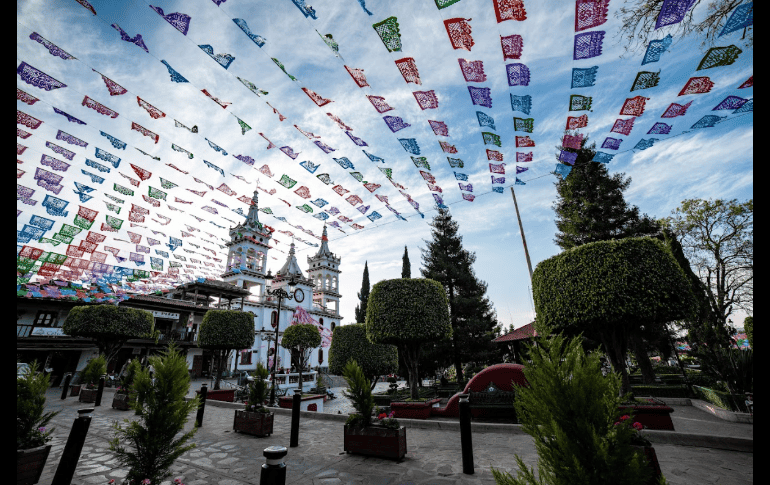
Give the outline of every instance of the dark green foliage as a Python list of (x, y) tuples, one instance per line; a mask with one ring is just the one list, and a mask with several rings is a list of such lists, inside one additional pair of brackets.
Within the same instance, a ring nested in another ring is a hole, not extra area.
[(371, 416), (374, 405), (374, 401), (371, 392), (371, 383), (366, 377), (363, 371), (356, 361), (351, 359), (344, 365), (343, 374), (349, 388), (343, 391), (344, 396), (350, 400), (357, 412), (349, 417), (346, 424), (352, 424), (358, 426), (368, 426), (371, 422)]
[(121, 381), (119, 391), (122, 393), (128, 394), (130, 389), (132, 386), (137, 373), (141, 368), (141, 364), (138, 358), (133, 358), (130, 362), (126, 368), (124, 374), (121, 378)]
[(78, 306), (73, 307), (63, 325), (63, 333), (75, 337), (84, 337), (94, 339), (100, 353), (106, 357), (108, 364), (112, 361), (124, 343), (129, 339), (142, 338), (149, 338), (153, 335), (154, 319), (151, 312), (132, 308), (104, 304), (102, 305)]
[(447, 297), (440, 283), (429, 279), (393, 279), (379, 282), (375, 284), (370, 295), (366, 319), (366, 337), (373, 343), (398, 345), (399, 351), (404, 357), (409, 367), (411, 394), (413, 398), (417, 398), (418, 367), (420, 348), (423, 343), (450, 337), (452, 332), (449, 316)]
[(361, 368), (365, 376), (371, 378), (373, 387), (380, 375), (389, 374), (395, 372), (398, 366), (398, 349), (392, 345), (373, 344), (366, 338), (366, 323), (357, 323), (352, 325), (338, 326), (334, 330), (331, 345), (329, 349), (329, 372), (336, 375), (340, 375), (348, 361), (352, 359), (356, 361)]
[(85, 384), (90, 388), (97, 384), (98, 384), (100, 377), (106, 373), (106, 359), (102, 354), (88, 361), (88, 362), (81, 372), (81, 383)]
[(402, 257), (402, 270), (401, 277), (405, 279), (411, 278), (411, 267), (408, 254), (407, 246), (405, 244), (405, 249), (404, 253)]
[(50, 384), (50, 377), (39, 372), (39, 366), (37, 361), (33, 361), (28, 370), (22, 377), (17, 377), (17, 449), (26, 449), (39, 447), (44, 445), (50, 441), (53, 429), (47, 429), (48, 422), (60, 412), (44, 412), (46, 399), (45, 394)]
[(538, 481), (535, 477), (534, 469), (529, 469), (517, 455), (519, 470), (516, 478), (507, 473), (492, 469), (496, 483), (509, 485), (583, 485), (610, 484), (617, 485), (648, 484), (649, 476), (645, 458), (631, 447), (636, 431), (626, 424), (614, 425), (620, 420), (619, 399), (620, 380), (613, 374), (603, 377), (598, 353), (585, 354), (579, 337), (567, 340), (560, 335), (547, 339), (538, 339), (538, 345), (529, 348), (530, 364), (523, 369), (529, 387), (516, 387), (515, 407), (524, 431), (533, 437), (538, 455)]
[(747, 316), (744, 320), (744, 330), (747, 336), (747, 338), (752, 349), (754, 348), (753, 341), (753, 316)]
[(254, 328), (254, 317), (252, 313), (232, 310), (208, 310), (204, 316), (199, 331), (198, 345), (202, 348), (214, 350), (217, 355), (217, 374), (214, 389), (218, 390), (224, 365), (229, 356), (231, 351), (235, 349), (246, 349), (252, 347), (255, 339)]
[(435, 375), (436, 367), (444, 367), (454, 365), (458, 378), (462, 380), (462, 362), (498, 363), (501, 357), (493, 341), (497, 325), (496, 316), (491, 303), (486, 296), (487, 284), (476, 278), (472, 266), (476, 259), (475, 254), (464, 249), (457, 222), (453, 220), (449, 211), (444, 209), (439, 209), (431, 224), (431, 241), (426, 241), (427, 246), (422, 252), (423, 267), (421, 271), (423, 277), (432, 279), (441, 283), (448, 299), (451, 325), (453, 330), (452, 338), (439, 341), (425, 347), (421, 367), (431, 370), (431, 374)]
[(641, 325), (653, 325), (686, 318), (694, 312), (695, 302), (684, 274), (674, 258), (660, 241), (650, 238), (628, 238), (623, 240), (603, 241), (582, 245), (541, 262), (533, 273), (533, 291), (538, 325), (575, 333), (584, 332), (587, 337), (602, 342), (615, 370), (623, 375), (623, 392), (630, 391), (625, 364), (625, 352), (629, 334)]
[(360, 292), (357, 294), (360, 304), (355, 307), (354, 313), (357, 322), (361, 322), (365, 321), (366, 312), (369, 294), (370, 294), (370, 284), (368, 268), (368, 262), (365, 262), (365, 266), (363, 274), (362, 285)]
[(321, 344), (321, 337), (320, 332), (316, 326), (312, 324), (298, 324), (294, 325), (290, 325), (285, 331), (281, 342), (281, 346), (291, 351), (292, 359), (299, 372), (299, 379), (298, 388), (301, 389), (303, 385), (302, 374), (309, 360), (311, 351)]
[(269, 413), (268, 409), (263, 406), (268, 397), (268, 383), (267, 379), (269, 375), (269, 370), (259, 361), (253, 375), (254, 379), (249, 388), (249, 395), (245, 410), (249, 411)]
[[(596, 152), (595, 142), (588, 145), (588, 138), (584, 138), (581, 149), (577, 150), (578, 156), (571, 172), (567, 177), (555, 183), (558, 196), (553, 206), (556, 216), (556, 224), (558, 231), (554, 242), (562, 249), (568, 249), (592, 242), (630, 237), (653, 235), (659, 231), (659, 225), (645, 214), (640, 216), (638, 207), (628, 205), (623, 194), (630, 185), (631, 179), (625, 177), (625, 173), (617, 173), (610, 175), (606, 164), (591, 162)], [(563, 150), (563, 146), (557, 146), (557, 150)], [(569, 131), (564, 134), (574, 134)]]
[(135, 421), (124, 420), (124, 427), (116, 422), (114, 426), (115, 433), (110, 442), (110, 447), (121, 465), (129, 469), (127, 480), (137, 483), (144, 479), (150, 479), (152, 483), (159, 483), (171, 474), (170, 469), (176, 459), (185, 452), (195, 447), (193, 443), (188, 443), (198, 429), (196, 427), (185, 433), (181, 433), (189, 416), (198, 406), (198, 396), (188, 401), (184, 399), (189, 389), (190, 380), (185, 357), (173, 345), (160, 355), (149, 357), (149, 363), (155, 368), (154, 385), (146, 368), (138, 371), (131, 389), (132, 407), (137, 413), (138, 417)]

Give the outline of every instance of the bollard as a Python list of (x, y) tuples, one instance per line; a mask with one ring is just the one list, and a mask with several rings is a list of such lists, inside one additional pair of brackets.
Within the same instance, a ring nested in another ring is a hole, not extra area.
[(199, 407), (197, 412), (196, 421), (196, 427), (201, 427), (205, 408), (205, 404), (207, 395), (207, 384), (203, 383), (200, 392), (200, 400)]
[(66, 397), (68, 390), (72, 377), (72, 373), (66, 373), (64, 377), (63, 388), (61, 396), (61, 399), (66, 399)]
[(106, 379), (106, 375), (102, 374), (100, 377), (96, 396), (94, 406), (101, 406), (101, 402), (104, 388)]
[(463, 470), (463, 474), (474, 474), (473, 451), (472, 445), (471, 418), (469, 398), (469, 394), (460, 394), (459, 399), (459, 414), (460, 420), (461, 442)]
[(298, 442), (299, 427), (300, 415), (301, 397), (302, 389), (295, 389), (294, 392), (292, 407), (292, 418), (290, 434), (290, 447), (298, 447)]
[(264, 449), (263, 454), (266, 458), (266, 463), (262, 465), (259, 485), (285, 485), (286, 479), (286, 464), (282, 461), (288, 452), (287, 448), (282, 446), (272, 446)]
[(75, 419), (53, 480), (51, 485), (69, 485), (72, 481), (86, 437), (91, 421), (91, 415), (95, 408), (78, 409), (78, 418)]

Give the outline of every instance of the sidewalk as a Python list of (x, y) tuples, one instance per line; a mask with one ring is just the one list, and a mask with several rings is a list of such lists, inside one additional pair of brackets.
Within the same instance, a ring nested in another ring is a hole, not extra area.
[[(489, 467), (516, 473), (515, 454), (519, 455), (529, 467), (536, 465), (537, 457), (531, 437), (503, 424), (503, 431), (480, 431), (490, 425), (476, 424), (473, 436), (475, 475), (463, 475), (459, 432), (453, 429), (411, 428), (407, 430), (408, 453), (402, 462), (345, 454), (343, 450), (343, 416), (321, 413), (301, 413), (299, 448), (290, 448), (287, 458), (287, 484), (306, 485), (423, 485), (495, 484)], [(266, 439), (232, 432), (233, 405), (219, 406), (210, 401), (206, 407), (204, 422), (194, 438), (197, 448), (186, 453), (175, 463), (169, 482), (178, 476), (187, 485), (258, 485), (264, 448), (274, 445), (289, 446), (290, 414), (276, 412), (274, 434)], [(663, 472), (671, 485), (696, 484), (744, 485), (753, 483), (753, 453), (655, 443), (655, 449)], [(112, 421), (134, 417), (131, 411), (117, 411), (110, 408), (113, 390), (105, 390), (101, 407), (96, 408), (73, 484), (107, 484), (110, 479), (118, 481), (125, 476), (108, 448)], [(50, 484), (77, 410), (89, 406), (78, 403), (75, 398), (60, 399), (60, 391), (55, 388), (48, 391), (47, 408), (63, 410), (54, 420), (55, 431), (52, 449), (40, 485)], [(708, 434), (712, 429), (731, 434), (725, 436), (753, 436), (753, 426), (714, 422), (707, 413), (685, 406), (677, 406), (673, 416), (678, 431), (682, 425), (690, 432)], [(191, 428), (194, 421), (193, 413), (187, 427)]]

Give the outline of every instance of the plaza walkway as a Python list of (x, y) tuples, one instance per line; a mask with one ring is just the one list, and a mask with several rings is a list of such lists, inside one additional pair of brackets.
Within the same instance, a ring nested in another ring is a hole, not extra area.
[[(401, 463), (343, 453), (343, 424), (346, 416), (332, 413), (302, 413), (298, 448), (290, 448), (287, 458), (287, 485), (429, 485), (494, 484), (490, 467), (515, 473), (514, 455), (519, 455), (528, 466), (536, 465), (537, 457), (531, 438), (514, 425), (473, 423), (474, 475), (463, 475), (459, 431), (455, 421), (448, 420), (431, 423), (411, 420), (400, 420), (407, 428), (408, 453)], [(744, 485), (753, 483), (753, 425), (725, 422), (691, 406), (675, 406), (673, 418), (677, 432), (649, 432), (664, 474), (671, 485), (694, 484)], [(235, 404), (208, 401), (203, 426), (194, 437), (197, 447), (183, 455), (173, 467), (173, 474), (165, 484), (178, 477), (187, 485), (259, 485), (264, 448), (274, 445), (288, 446), (291, 418), (288, 410), (276, 410), (274, 435), (263, 439), (232, 432), (232, 426)], [(101, 406), (96, 408), (83, 452), (77, 467), (74, 484), (107, 484), (111, 478), (118, 482), (127, 472), (119, 467), (108, 446), (113, 421), (134, 417), (132, 412), (111, 410), (113, 390), (105, 390)], [(54, 419), (55, 430), (52, 449), (40, 485), (50, 484), (77, 410), (86, 407), (74, 398), (60, 399), (60, 391), (55, 388), (48, 391), (47, 408), (63, 411)], [(667, 444), (677, 434), (685, 441), (698, 444), (697, 436), (710, 437), (710, 443), (724, 442), (728, 445), (712, 447)], [(739, 446), (752, 451), (735, 451), (730, 439), (739, 442)], [(195, 422), (192, 414), (187, 429)], [(660, 434), (667, 434), (667, 439), (657, 439)]]

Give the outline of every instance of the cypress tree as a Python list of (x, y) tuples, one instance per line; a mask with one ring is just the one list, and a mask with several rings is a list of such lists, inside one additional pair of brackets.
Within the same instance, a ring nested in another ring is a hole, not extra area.
[(368, 261), (366, 261), (364, 270), (361, 291), (357, 295), (361, 303), (355, 307), (355, 316), (357, 324), (365, 322), (368, 301), (370, 290), (370, 284), (368, 268)]
[(430, 224), (432, 228), (432, 241), (425, 241), (428, 247), (421, 250), (423, 267), (421, 271), (423, 277), (438, 281), (445, 289), (449, 303), (451, 324), (453, 329), (451, 340), (436, 342), (432, 352), (426, 350), (425, 358), (439, 363), (449, 361), (454, 365), (458, 381), (463, 381), (462, 362), (483, 362), (492, 358), (496, 350), (492, 342), (497, 324), (495, 313), (491, 303), (486, 296), (487, 285), (475, 276), (472, 266), (476, 259), (475, 254), (463, 248), (458, 224), (453, 220), (448, 210), (438, 208), (438, 213)]
[(404, 254), (402, 258), (402, 269), (401, 278), (411, 278), (411, 268), (407, 248), (406, 244)]

